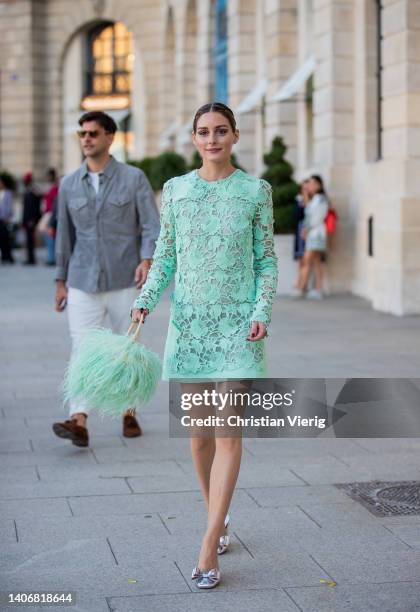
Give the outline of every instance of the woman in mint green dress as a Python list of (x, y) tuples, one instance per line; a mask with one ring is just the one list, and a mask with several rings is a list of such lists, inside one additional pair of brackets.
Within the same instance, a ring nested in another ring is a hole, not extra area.
[[(232, 109), (218, 102), (200, 107), (194, 119), (192, 138), (203, 160), (202, 168), (167, 181), (163, 187), (161, 214), (161, 230), (148, 278), (133, 306), (132, 319), (137, 320), (153, 311), (165, 289), (175, 274), (175, 288), (171, 296), (171, 313), (163, 363), (163, 378), (183, 380), (182, 391), (200, 392), (204, 381), (218, 381), (218, 385), (231, 381), (242, 381), (268, 375), (264, 345), (277, 283), (277, 263), (273, 242), (272, 192), (269, 183), (232, 167), (231, 159), (232, 146), (240, 139)], [(193, 458), (209, 512), (209, 519), (198, 562), (192, 576), (199, 588), (213, 588), (220, 580), (216, 553), (225, 552), (230, 541), (226, 532), (227, 513), (239, 471), (241, 452), (241, 437), (215, 437), (211, 438), (191, 437)]]

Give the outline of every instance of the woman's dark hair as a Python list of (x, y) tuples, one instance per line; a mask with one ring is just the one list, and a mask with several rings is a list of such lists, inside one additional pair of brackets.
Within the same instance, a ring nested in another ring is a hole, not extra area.
[(310, 178), (319, 184), (319, 193), (324, 194), (326, 194), (323, 180), (321, 176), (319, 175), (312, 175)]
[(204, 105), (198, 109), (194, 117), (193, 124), (193, 132), (196, 133), (197, 129), (197, 123), (199, 118), (204, 114), (210, 112), (217, 112), (223, 115), (228, 121), (234, 133), (236, 129), (236, 122), (233, 111), (226, 105), (220, 102), (212, 102)]
[(84, 114), (79, 120), (79, 125), (82, 127), (85, 122), (96, 121), (106, 132), (114, 134), (117, 132), (117, 126), (113, 118), (105, 113), (101, 111), (92, 111)]

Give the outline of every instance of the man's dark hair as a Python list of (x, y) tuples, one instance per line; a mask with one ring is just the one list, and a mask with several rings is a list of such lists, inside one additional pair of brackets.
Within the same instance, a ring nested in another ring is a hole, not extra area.
[(49, 181), (55, 182), (57, 179), (57, 173), (55, 169), (56, 168), (49, 168), (47, 171), (47, 177)]
[(106, 132), (114, 134), (117, 132), (117, 126), (113, 118), (105, 113), (101, 111), (91, 111), (84, 114), (79, 120), (79, 125), (82, 127), (85, 122), (95, 121), (102, 127), (103, 127)]

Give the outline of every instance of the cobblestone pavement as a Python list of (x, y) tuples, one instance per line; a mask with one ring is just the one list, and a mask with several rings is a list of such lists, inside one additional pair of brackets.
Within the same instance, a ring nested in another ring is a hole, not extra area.
[[(295, 439), (246, 441), (241, 473), (231, 510), (232, 550), (221, 559), (223, 582), (214, 592), (198, 592), (189, 577), (195, 563), (205, 519), (203, 503), (189, 457), (188, 440), (168, 438), (167, 385), (162, 382), (155, 398), (140, 414), (145, 436), (130, 441), (121, 436), (121, 423), (91, 415), (88, 422), (92, 445), (82, 450), (52, 435), (51, 423), (64, 417), (58, 390), (70, 349), (66, 316), (53, 312), (53, 271), (42, 267), (31, 268), (0, 266), (0, 341), (1, 345), (0, 410), (0, 591), (73, 591), (76, 595), (75, 611), (193, 611), (208, 612), (230, 610), (297, 612), (412, 612), (420, 610), (420, 516), (378, 518), (333, 486), (337, 483), (372, 480), (420, 480), (420, 439)], [(282, 377), (418, 377), (420, 317), (397, 318), (373, 312), (364, 301), (351, 297), (337, 297), (318, 303), (277, 300), (270, 332), (271, 375)], [(166, 297), (144, 327), (143, 339), (153, 350), (163, 352), (169, 304)]]

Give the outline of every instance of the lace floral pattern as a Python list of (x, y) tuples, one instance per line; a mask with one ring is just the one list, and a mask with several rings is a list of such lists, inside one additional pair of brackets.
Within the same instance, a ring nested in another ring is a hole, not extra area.
[(239, 376), (250, 377), (263, 376), (265, 372), (264, 340), (257, 342), (246, 341), (251, 321), (270, 323), (272, 303), (275, 296), (277, 281), (277, 260), (274, 252), (271, 186), (265, 181), (251, 176), (237, 169), (232, 175), (219, 181), (207, 182), (195, 171), (170, 180), (165, 184), (162, 196), (161, 229), (148, 279), (132, 307), (148, 309), (152, 313), (164, 290), (175, 274), (175, 289), (171, 297), (171, 315), (164, 357), (164, 378), (210, 376), (226, 377), (230, 371)]

